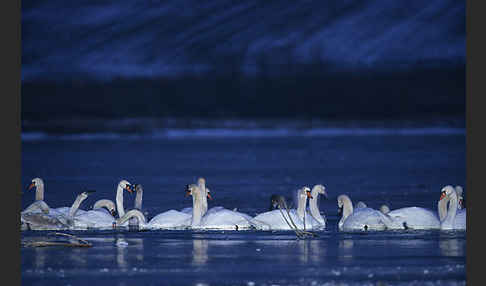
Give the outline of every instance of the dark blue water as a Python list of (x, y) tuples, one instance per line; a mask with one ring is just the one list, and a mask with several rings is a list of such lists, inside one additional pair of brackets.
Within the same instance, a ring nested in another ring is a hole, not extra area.
[[(328, 218), (327, 230), (319, 233), (317, 239), (297, 240), (293, 232), (234, 231), (204, 232), (178, 231), (108, 231), (70, 232), (93, 243), (92, 248), (73, 248), (53, 247), (39, 248), (21, 247), (22, 283), (26, 285), (190, 285), (338, 285), (423, 285), (425, 281), (432, 285), (464, 285), (466, 281), (466, 232), (424, 231), (341, 233), (337, 231), (337, 196), (346, 193), (355, 202), (362, 200), (375, 209), (385, 202), (391, 209), (409, 206), (418, 206), (435, 210), (441, 187), (448, 184), (465, 186), (465, 134), (455, 132), (437, 132), (430, 134), (415, 132), (365, 132), (356, 136), (340, 132), (309, 136), (177, 136), (168, 138), (116, 137), (27, 138), (22, 142), (22, 177), (25, 187), (33, 177), (43, 177), (45, 184), (45, 201), (52, 207), (69, 206), (79, 192), (88, 189), (97, 189), (80, 207), (87, 210), (97, 199), (106, 198), (114, 200), (116, 185), (121, 178), (144, 186), (143, 209), (149, 213), (149, 218), (163, 211), (191, 206), (192, 200), (184, 197), (184, 187), (201, 176), (205, 177), (213, 197), (209, 207), (219, 205), (253, 215), (267, 210), (271, 193), (277, 193), (290, 197), (298, 187), (324, 184), (330, 198), (320, 200), (320, 209)], [(25, 231), (21, 239), (40, 239), (46, 236), (46, 232)], [(34, 200), (34, 192), (23, 191), (22, 209)], [(125, 193), (125, 207), (133, 206), (133, 198)]]

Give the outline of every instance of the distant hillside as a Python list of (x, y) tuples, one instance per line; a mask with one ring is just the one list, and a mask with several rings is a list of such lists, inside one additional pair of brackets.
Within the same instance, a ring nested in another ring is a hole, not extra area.
[(317, 65), (320, 72), (385, 70), (392, 71), (428, 66), (460, 66), (465, 64), (465, 1), (448, 0), (372, 1), (246, 1), (203, 1), (193, 0), (147, 1), (100, 1), (84, 0), (76, 1), (48, 0), (44, 1), (22, 1), (22, 78), (24, 82), (40, 80), (57, 81), (76, 79), (110, 80), (120, 78), (171, 78), (183, 76), (198, 76), (214, 73), (224, 74), (235, 73), (251, 76), (271, 76), (292, 75), (302, 72), (302, 66)]

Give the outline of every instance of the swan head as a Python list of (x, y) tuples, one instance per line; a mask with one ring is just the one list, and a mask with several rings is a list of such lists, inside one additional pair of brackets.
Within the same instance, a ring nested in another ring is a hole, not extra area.
[(205, 182), (205, 178), (201, 177), (199, 179), (198, 177), (197, 184), (200, 185), (205, 185), (206, 181)]
[(386, 213), (390, 212), (390, 210), (388, 206), (386, 205), (382, 205), (380, 208), (380, 212), (384, 214), (388, 214)]
[(309, 187), (305, 186), (304, 187), (298, 190), (299, 196), (301, 198), (309, 198), (309, 199), (313, 198), (311, 194), (311, 189)]
[(190, 195), (194, 195), (194, 191), (195, 193), (198, 189), (198, 186), (194, 184), (190, 184), (186, 185), (186, 189), (185, 192), (186, 192), (185, 197), (189, 196)]
[(322, 195), (327, 198), (328, 197), (325, 186), (324, 186), (320, 184), (313, 186), (312, 192), (317, 192), (317, 193)]
[(81, 201), (85, 200), (88, 196), (90, 194), (95, 192), (95, 190), (89, 190), (84, 192), (83, 192), (79, 195), (78, 196), (81, 200)]
[(458, 208), (461, 209), (463, 208), (463, 198), (462, 193), (463, 195), (463, 188), (459, 185), (455, 187), (456, 192), (458, 197)]
[(43, 187), (44, 184), (42, 179), (37, 177), (33, 179), (32, 179), (31, 183), (28, 188), (28, 190), (29, 190), (35, 187), (37, 188), (39, 187)]
[(128, 191), (129, 193), (133, 193), (135, 189), (133, 185), (132, 185), (126, 180), (121, 180), (118, 185), (120, 187), (123, 189)]
[(212, 200), (212, 196), (210, 195), (210, 191), (207, 187), (206, 189), (206, 194), (208, 199), (209, 198), (211, 200)]
[(441, 200), (447, 197), (450, 197), (455, 191), (454, 187), (450, 185), (447, 185), (441, 189), (441, 195), (439, 200)]
[(270, 211), (277, 208), (279, 200), (279, 198), (280, 196), (276, 194), (272, 194), (270, 199), (271, 203), (269, 210)]

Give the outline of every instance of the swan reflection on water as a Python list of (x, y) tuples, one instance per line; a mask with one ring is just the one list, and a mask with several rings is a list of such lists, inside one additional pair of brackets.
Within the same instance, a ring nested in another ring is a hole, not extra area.
[(466, 243), (462, 238), (461, 240), (457, 239), (444, 239), (439, 241), (439, 246), (441, 254), (445, 256), (465, 256), (465, 251)]
[(42, 247), (38, 247), (34, 249), (35, 252), (35, 256), (34, 265), (36, 269), (42, 269), (45, 267), (46, 257), (46, 253), (47, 249)]
[(117, 264), (119, 268), (126, 269), (128, 266), (127, 257), (131, 258), (133, 257), (139, 262), (143, 262), (144, 258), (144, 244), (143, 239), (139, 238), (133, 238), (127, 239), (122, 237), (118, 237), (115, 244), (117, 249), (116, 258)]
[(192, 254), (193, 256), (192, 263), (195, 265), (205, 265), (208, 260), (208, 240), (198, 239), (194, 239), (193, 242), (193, 250)]
[(338, 259), (341, 261), (345, 262), (349, 262), (353, 260), (353, 253), (354, 241), (350, 239), (343, 239), (345, 240), (340, 240), (338, 244), (338, 254), (339, 252)]

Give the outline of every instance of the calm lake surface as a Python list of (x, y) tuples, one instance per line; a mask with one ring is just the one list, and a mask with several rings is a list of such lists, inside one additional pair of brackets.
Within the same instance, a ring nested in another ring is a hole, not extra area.
[[(337, 195), (348, 194), (354, 203), (361, 201), (376, 209), (385, 203), (392, 209), (416, 205), (436, 211), (441, 188), (448, 184), (465, 186), (465, 134), (456, 132), (365, 132), (354, 135), (344, 132), (333, 132), (308, 136), (247, 134), (235, 136), (206, 136), (138, 137), (123, 136), (23, 137), (22, 150), (22, 178), (25, 189), (34, 177), (42, 177), (45, 184), (45, 201), (52, 207), (70, 206), (78, 193), (90, 188), (97, 190), (82, 203), (81, 209), (90, 209), (95, 201), (102, 198), (115, 199), (116, 186), (121, 179), (142, 184), (144, 189), (143, 208), (149, 219), (159, 213), (172, 209), (178, 210), (192, 205), (192, 199), (185, 197), (185, 186), (203, 176), (214, 200), (209, 200), (209, 207), (219, 205), (252, 215), (267, 211), (271, 194), (280, 194), (292, 199), (297, 189), (303, 186), (325, 185), (329, 198), (319, 200), (319, 209), (328, 219), (327, 229), (311, 239), (298, 240), (293, 232), (237, 231), (68, 231), (94, 244), (91, 248), (47, 247), (43, 248), (21, 247), (21, 272), (23, 285), (328, 285), (466, 285), (466, 232), (444, 231), (394, 231), (351, 233), (338, 232)], [(22, 240), (41, 240), (49, 236), (48, 231), (23, 231)], [(34, 192), (23, 190), (22, 210), (34, 200)], [(125, 209), (133, 206), (134, 195), (125, 194)]]

